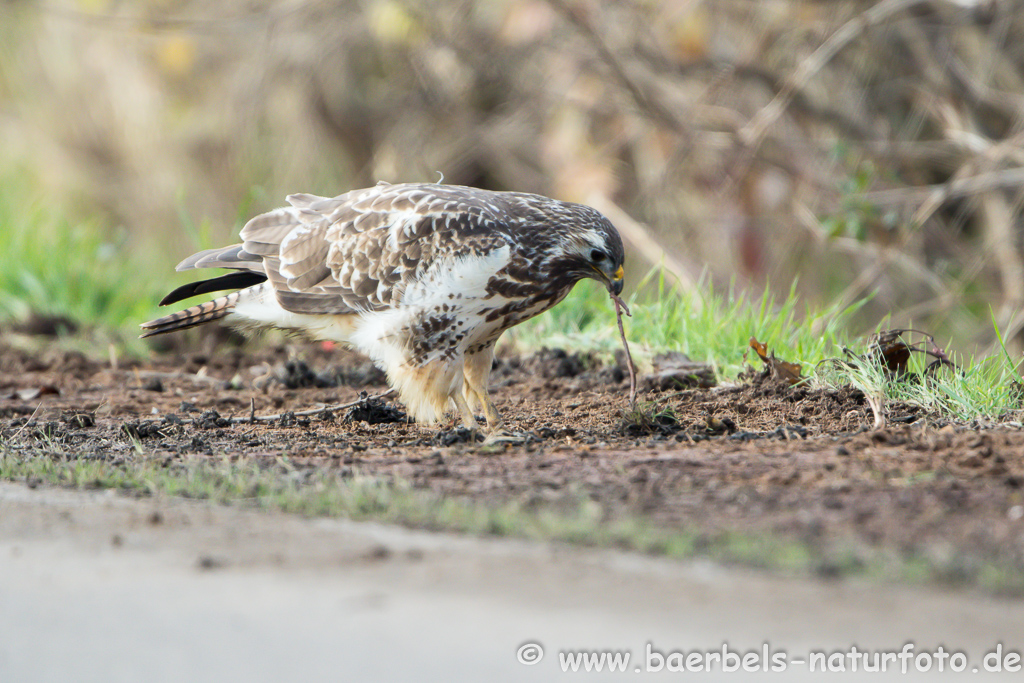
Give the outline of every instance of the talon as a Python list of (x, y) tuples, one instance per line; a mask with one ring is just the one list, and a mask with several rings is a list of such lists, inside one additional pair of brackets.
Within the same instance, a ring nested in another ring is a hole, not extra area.
[(484, 445), (511, 444), (521, 444), (526, 442), (527, 438), (526, 434), (519, 434), (511, 432), (503, 428), (499, 428), (491, 431), (484, 440)]

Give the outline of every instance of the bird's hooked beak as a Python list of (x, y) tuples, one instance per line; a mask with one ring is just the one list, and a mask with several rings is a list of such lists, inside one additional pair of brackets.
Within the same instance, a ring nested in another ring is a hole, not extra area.
[(613, 295), (617, 296), (622, 292), (624, 283), (624, 270), (622, 265), (619, 265), (615, 271), (610, 274), (603, 268), (591, 265), (594, 271), (598, 274), (601, 281), (605, 282), (608, 289)]
[(616, 296), (622, 293), (624, 282), (624, 270), (622, 265), (620, 265), (612, 276), (609, 282), (609, 290)]

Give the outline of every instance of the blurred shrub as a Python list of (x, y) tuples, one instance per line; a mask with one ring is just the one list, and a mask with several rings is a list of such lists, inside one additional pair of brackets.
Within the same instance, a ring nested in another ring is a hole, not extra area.
[(861, 315), (871, 324), (890, 313), (893, 325), (915, 324), (981, 342), (990, 304), (1012, 338), (1024, 296), (1024, 268), (1020, 258), (1021, 117), (1024, 100), (1024, 13), (1020, 0), (942, 0), (606, 3), (586, 0), (364, 1), (59, 0), (42, 5), (7, 3), (0, 70), (1, 130), (42, 169), (48, 182), (98, 206), (127, 230), (184, 254), (176, 210), (214, 221), (225, 240), (237, 227), (239, 207), (268, 209), (293, 190), (332, 194), (377, 181), (435, 181), (531, 191), (622, 210), (649, 239), (632, 247), (656, 262), (664, 248), (687, 284), (706, 269), (714, 282), (787, 292), (795, 275), (804, 296), (848, 304), (874, 293)]

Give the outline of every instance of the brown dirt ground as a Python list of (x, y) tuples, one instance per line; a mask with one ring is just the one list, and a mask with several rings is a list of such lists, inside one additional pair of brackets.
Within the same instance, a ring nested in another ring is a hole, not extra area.
[[(848, 559), (880, 555), (923, 560), (942, 568), (951, 581), (975, 579), (991, 563), (1016, 571), (1024, 567), (1024, 441), (1018, 422), (991, 426), (955, 424), (898, 404), (888, 406), (889, 428), (871, 432), (872, 412), (859, 391), (789, 388), (752, 374), (747, 384), (715, 388), (642, 392), (641, 400), (664, 415), (644, 427), (624, 421), (628, 382), (621, 367), (604, 367), (592, 357), (555, 351), (500, 359), (491, 377), (495, 400), (510, 429), (531, 435), (526, 444), (486, 450), (451, 425), (431, 430), (401, 420), (400, 405), (389, 403), (317, 417), (285, 417), (273, 423), (228, 423), (224, 418), (249, 416), (251, 400), (258, 415), (304, 410), (325, 403), (348, 402), (384, 390), (383, 377), (364, 359), (344, 350), (304, 344), (253, 351), (227, 347), (212, 354), (168, 352), (148, 362), (121, 362), (118, 369), (71, 351), (24, 352), (0, 343), (0, 438), (15, 450), (47, 442), (79, 457), (116, 458), (133, 451), (133, 436), (150, 452), (172, 458), (229, 454), (259, 458), (287, 455), (298, 465), (404, 479), (417, 488), (493, 503), (557, 504), (588, 497), (601, 503), (608, 516), (639, 513), (661, 526), (694, 530), (711, 538), (733, 531), (797, 541), (820, 553), (819, 571), (827, 575), (842, 572)], [(368, 423), (366, 417), (399, 421)]]

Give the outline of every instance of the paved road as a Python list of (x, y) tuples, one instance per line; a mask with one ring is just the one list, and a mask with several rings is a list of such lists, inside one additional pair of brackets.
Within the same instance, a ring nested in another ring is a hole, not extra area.
[[(94, 681), (517, 681), (687, 678), (706, 681), (744, 679), (823, 680), (834, 676), (808, 673), (807, 665), (791, 664), (785, 675), (724, 673), (717, 662), (714, 673), (647, 673), (646, 644), (663, 653), (728, 646), (736, 652), (769, 648), (796, 660), (812, 650), (858, 647), (898, 650), (910, 639), (918, 652), (940, 645), (969, 655), (968, 673), (999, 640), (1019, 648), (1024, 642), (1024, 612), (1020, 604), (960, 593), (902, 588), (880, 588), (859, 582), (828, 583), (775, 579), (700, 563), (683, 564), (619, 553), (428, 534), (335, 520), (315, 520), (179, 501), (130, 500), (111, 493), (84, 493), (0, 484), (0, 683)], [(559, 650), (605, 648), (632, 651), (626, 673), (561, 673)], [(532, 667), (517, 662), (517, 649), (532, 642), (542, 644), (546, 655)]]

